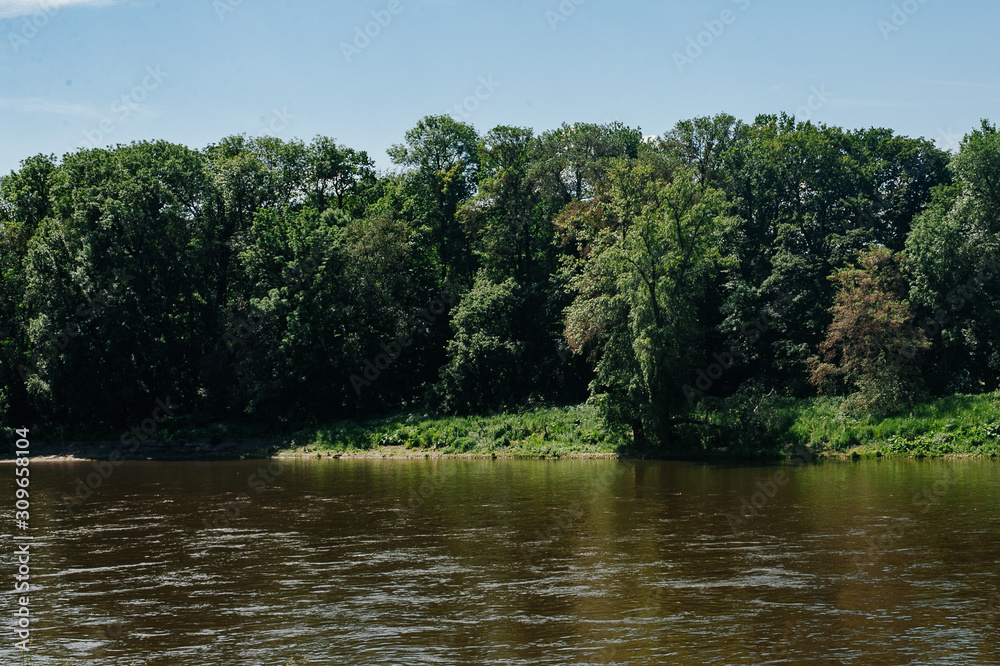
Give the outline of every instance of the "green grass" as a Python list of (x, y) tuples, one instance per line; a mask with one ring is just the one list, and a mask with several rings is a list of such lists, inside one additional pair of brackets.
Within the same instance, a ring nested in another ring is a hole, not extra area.
[(415, 451), (437, 451), (447, 454), (461, 454), (465, 453), (523, 458), (540, 457), (559, 457), (577, 453), (616, 453), (624, 446), (624, 440), (604, 431), (594, 409), (588, 405), (563, 408), (545, 408), (523, 413), (460, 417), (437, 417), (417, 414), (401, 415), (359, 422), (342, 422), (301, 430), (292, 439), (291, 446), (323, 452), (339, 452), (364, 451), (383, 446), (402, 446)]
[[(712, 425), (690, 425), (678, 427), (675, 457), (734, 458), (770, 458), (788, 454), (796, 447), (806, 446), (818, 454), (876, 457), (930, 458), (956, 454), (1000, 458), (1000, 392), (986, 395), (958, 395), (926, 402), (892, 418), (853, 417), (843, 411), (843, 398), (774, 399), (764, 403), (754, 419), (732, 415), (710, 418)], [(541, 409), (525, 413), (464, 417), (436, 417), (410, 414), (363, 421), (343, 422), (301, 430), (292, 438), (291, 447), (319, 452), (342, 453), (395, 445), (418, 452), (465, 453), (523, 458), (562, 457), (577, 453), (619, 453), (626, 449), (627, 441), (606, 432), (592, 406), (583, 406)], [(662, 457), (664, 453), (651, 451), (649, 457)]]
[(1000, 392), (982, 395), (957, 395), (938, 399), (917, 405), (899, 415), (887, 418), (853, 417), (842, 412), (843, 399), (825, 398), (798, 401), (780, 408), (791, 423), (786, 435), (789, 443), (863, 456), (913, 457), (918, 458), (951, 455), (970, 455), (992, 457), (1000, 456)]

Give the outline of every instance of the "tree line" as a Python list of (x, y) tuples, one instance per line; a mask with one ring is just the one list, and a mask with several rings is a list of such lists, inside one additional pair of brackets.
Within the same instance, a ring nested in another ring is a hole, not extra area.
[(770, 114), (746, 124), (726, 114), (683, 121), (655, 139), (620, 124), (569, 124), (541, 133), (522, 127), (499, 126), (485, 133), (448, 116), (425, 117), (388, 152), (397, 168), (380, 174), (368, 154), (321, 136), (309, 142), (232, 135), (200, 151), (162, 141), (31, 157), (0, 181), (0, 406), (7, 421), (115, 428), (145, 416), (156, 398), (166, 395), (191, 419), (313, 422), (414, 410), (467, 414), (591, 400), (607, 422), (644, 446), (669, 448), (679, 429), (723, 412), (745, 414), (765, 396), (846, 395), (845, 410), (890, 413), (930, 394), (995, 391), (1000, 380), (1000, 236), (1000, 136), (989, 121), (966, 136), (957, 154), (885, 129), (847, 130)]

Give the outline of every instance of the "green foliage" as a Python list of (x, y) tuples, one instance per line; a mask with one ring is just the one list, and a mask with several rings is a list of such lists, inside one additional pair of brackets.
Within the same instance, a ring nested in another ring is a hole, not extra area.
[(843, 410), (843, 398), (826, 398), (797, 402), (785, 408), (794, 421), (788, 432), (789, 441), (808, 446), (847, 452), (855, 449), (862, 455), (894, 455), (908, 457), (932, 457), (951, 454), (981, 455), (994, 457), (1000, 453), (1000, 393), (979, 395), (956, 395), (914, 405), (908, 412), (891, 417), (881, 418), (869, 415), (851, 416)]
[(789, 408), (798, 403), (793, 399), (771, 395), (761, 396), (751, 392), (741, 392), (722, 400), (710, 401), (702, 404), (702, 408), (695, 413), (699, 418), (677, 426), (676, 447), (678, 452), (696, 457), (710, 457), (723, 455), (728, 458), (750, 459), (777, 458), (783, 456), (790, 441), (789, 430), (795, 423), (795, 417)]
[(385, 418), (362, 422), (341, 423), (302, 431), (294, 437), (292, 445), (328, 452), (368, 451), (382, 447), (401, 446), (410, 451), (426, 450), (447, 454), (469, 453), (507, 457), (563, 456), (578, 453), (618, 453), (624, 449), (625, 440), (602, 429), (600, 418), (591, 406), (566, 408), (543, 408), (526, 412), (480, 416), (431, 418), (427, 415), (411, 415)]
[(53, 156), (38, 155), (22, 161), (20, 170), (0, 179), (0, 309), (5, 314), (0, 319), (0, 411), (0, 418), (8, 413), (15, 418), (23, 418), (29, 412), (29, 402), (24, 380), (17, 368), (23, 368), (32, 363), (26, 339), (28, 315), (24, 300), (28, 277), (25, 266), (29, 244), (42, 221), (51, 214), (52, 205), (51, 190), (52, 181), (57, 168)]
[(426, 243), (436, 251), (435, 260), (442, 278), (458, 279), (470, 275), (472, 271), (471, 251), (468, 240), (458, 221), (457, 214), (462, 204), (474, 193), (479, 176), (478, 134), (472, 126), (456, 121), (447, 116), (427, 116), (406, 133), (406, 143), (392, 146), (388, 152), (394, 163), (410, 168), (403, 180), (403, 208), (401, 212), (426, 239)]
[(738, 133), (742, 128), (742, 124), (729, 114), (721, 114), (713, 117), (703, 117), (679, 121), (673, 130), (665, 134), (661, 142), (660, 148), (669, 158), (671, 162), (692, 171), (699, 182), (707, 186), (720, 187), (726, 154), (735, 144)]
[(1000, 136), (995, 125), (984, 119), (980, 128), (972, 132), (964, 138), (959, 152), (952, 161), (952, 169), (970, 196), (980, 208), (983, 214), (983, 222), (995, 229), (1000, 223), (998, 216), (1000, 212)]
[(685, 396), (679, 389), (695, 371), (704, 340), (697, 309), (716, 275), (728, 262), (719, 251), (733, 223), (724, 216), (725, 204), (722, 194), (698, 185), (688, 170), (677, 170), (673, 182), (660, 186), (630, 229), (622, 228), (618, 234), (608, 228), (594, 232), (592, 247), (573, 283), (577, 297), (567, 312), (566, 337), (575, 352), (592, 354), (596, 376), (591, 386), (592, 400), (613, 428), (630, 429), (638, 445), (670, 448), (673, 420), (686, 410)]
[(52, 211), (39, 225), (27, 249), (24, 302), (27, 316), (27, 355), (32, 373), (26, 384), (32, 401), (44, 417), (69, 421), (115, 421), (148, 413), (155, 397), (193, 394), (198, 381), (198, 360), (211, 336), (205, 325), (209, 314), (207, 295), (212, 281), (211, 266), (204, 261), (203, 213), (197, 205), (210, 186), (202, 154), (183, 147), (162, 142), (136, 144), (113, 151), (91, 150), (68, 155), (50, 180)]
[(521, 341), (517, 325), (517, 312), (521, 300), (516, 283), (511, 277), (498, 285), (481, 272), (472, 288), (463, 298), (452, 318), (452, 326), (455, 332), (447, 347), (449, 362), (441, 371), (441, 383), (437, 388), (441, 409), (447, 413), (460, 413), (513, 406), (505, 404), (510, 397), (519, 395), (519, 390), (525, 382), (525, 343)]
[(467, 234), (474, 239), (474, 250), (480, 263), (491, 275), (513, 277), (523, 284), (544, 280), (551, 271), (554, 259), (551, 216), (547, 215), (536, 182), (530, 177), (530, 170), (540, 151), (538, 142), (530, 129), (498, 127), (487, 134), (480, 143), (478, 151), (481, 168), (481, 175), (477, 193), (463, 205), (459, 215)]
[[(566, 124), (545, 132), (501, 125), (484, 134), (447, 116), (424, 117), (389, 153), (399, 170), (377, 175), (369, 155), (321, 136), (309, 142), (232, 135), (199, 151), (161, 141), (27, 159), (0, 183), (0, 403), (6, 420), (113, 433), (147, 419), (155, 400), (169, 397), (193, 423), (302, 425), (431, 408), (457, 413), (581, 402), (586, 396), (608, 430), (650, 451), (723, 449), (753, 456), (771, 450), (792, 428), (786, 398), (812, 395), (809, 360), (823, 353), (829, 375), (855, 396), (855, 413), (882, 412), (917, 395), (916, 371), (940, 391), (1000, 389), (1000, 138), (989, 122), (968, 135), (954, 159), (928, 142), (876, 128), (857, 131), (798, 122), (786, 115), (759, 117), (749, 125), (725, 114), (682, 121), (655, 141), (621, 124)], [(483, 436), (430, 424), (426, 431), (382, 433), (392, 442), (462, 451), (484, 447)], [(900, 279), (882, 280), (873, 267), (837, 273), (871, 247), (907, 254)], [(536, 453), (554, 445), (545, 427), (502, 435)], [(714, 381), (693, 406), (685, 389), (708, 371)], [(903, 369), (887, 361), (911, 345), (924, 359)], [(839, 444), (870, 436), (860, 427)]]
[[(965, 384), (965, 388), (993, 390), (1000, 386), (1000, 271), (1000, 192), (1000, 140), (993, 126), (984, 123), (982, 129), (967, 136), (952, 166), (959, 180), (952, 186), (939, 188), (932, 203), (916, 222), (906, 244), (912, 282), (911, 297), (922, 325), (935, 342), (929, 375), (940, 387), (954, 387), (958, 383)], [(964, 376), (969, 379), (957, 383)]]
[(742, 224), (734, 249), (741, 266), (723, 310), (729, 346), (737, 342), (732, 337), (773, 303), (786, 300), (790, 303), (746, 353), (752, 361), (742, 374), (770, 388), (799, 395), (809, 394), (807, 362), (828, 332), (835, 287), (828, 277), (872, 244), (901, 251), (913, 220), (930, 199), (932, 187), (948, 181), (947, 155), (925, 140), (894, 136), (890, 130), (876, 129), (851, 132), (838, 128), (796, 122), (791, 116), (759, 116), (752, 125), (738, 125), (732, 147), (725, 156), (720, 180)]
[(351, 216), (360, 217), (371, 202), (370, 193), (376, 183), (374, 163), (365, 151), (360, 151), (338, 144), (331, 138), (319, 136), (306, 148), (306, 158), (308, 166), (308, 176), (306, 180), (306, 186), (310, 202), (316, 210), (323, 211), (335, 204), (338, 210), (346, 211)]

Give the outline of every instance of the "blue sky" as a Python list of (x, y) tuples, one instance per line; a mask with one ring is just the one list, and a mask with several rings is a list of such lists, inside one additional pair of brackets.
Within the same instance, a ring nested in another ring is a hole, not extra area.
[(383, 0), (347, 2), (243, 0), (0, 0), (0, 173), (9, 173), (23, 158), (40, 152), (60, 155), (84, 145), (106, 145), (144, 139), (164, 139), (199, 148), (230, 134), (271, 134), (287, 139), (328, 135), (349, 146), (368, 151), (382, 169), (392, 166), (384, 151), (425, 115), (449, 112), (484, 132), (501, 123), (549, 130), (565, 121), (607, 122), (615, 120), (660, 135), (681, 119), (725, 111), (749, 122), (758, 114), (784, 111), (849, 128), (883, 126), (905, 135), (930, 137), (949, 149), (983, 117), (1000, 120), (996, 28), (1000, 5), (984, 0), (839, 0), (835, 3), (782, 0), (715, 0), (704, 2), (621, 0)]

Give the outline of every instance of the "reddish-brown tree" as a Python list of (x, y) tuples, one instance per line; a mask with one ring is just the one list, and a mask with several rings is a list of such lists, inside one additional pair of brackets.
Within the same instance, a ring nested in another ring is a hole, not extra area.
[(908, 289), (902, 270), (904, 256), (881, 247), (859, 253), (858, 266), (841, 269), (830, 278), (839, 287), (831, 311), (833, 318), (825, 340), (819, 346), (820, 356), (812, 358), (811, 382), (823, 393), (850, 393), (846, 406), (853, 412), (884, 413), (900, 409), (913, 401), (922, 391), (922, 383), (918, 365), (919, 354), (929, 346), (923, 332), (917, 327), (907, 297)]

